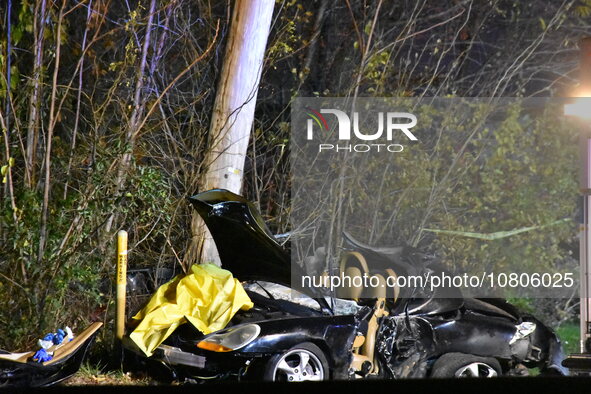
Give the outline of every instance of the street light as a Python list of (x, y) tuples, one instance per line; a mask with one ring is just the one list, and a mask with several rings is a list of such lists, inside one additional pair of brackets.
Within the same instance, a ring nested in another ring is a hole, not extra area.
[[(580, 191), (583, 198), (583, 211), (580, 235), (580, 345), (580, 352), (583, 354), (591, 354), (591, 344), (589, 339), (591, 336), (591, 327), (590, 322), (591, 312), (590, 293), (591, 285), (590, 280), (591, 264), (591, 232), (589, 227), (591, 223), (591, 140), (588, 133), (583, 131), (589, 127), (586, 123), (580, 126), (582, 131), (580, 139), (581, 155)], [(584, 121), (591, 121), (591, 99), (587, 98), (578, 98), (573, 102), (565, 105), (564, 112), (566, 116), (573, 116)]]
[(580, 87), (574, 95), (574, 100), (564, 106), (564, 115), (572, 116), (586, 122), (580, 129), (586, 131), (581, 133), (582, 165), (580, 188), (583, 199), (583, 222), (581, 227), (580, 250), (580, 354), (573, 354), (563, 361), (563, 365), (572, 370), (587, 373), (591, 372), (591, 299), (590, 295), (591, 285), (591, 232), (589, 227), (591, 223), (591, 135), (588, 131), (591, 126), (591, 36), (581, 40), (579, 44), (580, 54)]
[(591, 120), (591, 108), (589, 105), (591, 102), (591, 92), (588, 92), (589, 96), (582, 96), (578, 99), (571, 103), (565, 104), (564, 109), (564, 115), (569, 116), (573, 116), (579, 118), (583, 120)]

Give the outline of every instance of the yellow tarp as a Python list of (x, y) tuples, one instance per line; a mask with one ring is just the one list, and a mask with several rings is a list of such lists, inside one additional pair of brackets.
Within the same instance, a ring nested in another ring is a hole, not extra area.
[(212, 264), (192, 265), (190, 274), (177, 276), (169, 282), (159, 287), (146, 306), (132, 318), (142, 320), (135, 330), (130, 334), (130, 338), (148, 357), (180, 325), (188, 321), (205, 334), (224, 328), (238, 310), (249, 310), (253, 304), (238, 280), (234, 278), (231, 273)]

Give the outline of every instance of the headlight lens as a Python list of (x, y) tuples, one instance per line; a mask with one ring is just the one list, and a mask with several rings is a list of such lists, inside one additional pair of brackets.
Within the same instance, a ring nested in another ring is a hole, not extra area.
[(197, 347), (203, 349), (216, 352), (227, 352), (239, 349), (247, 345), (255, 339), (257, 338), (260, 332), (260, 327), (255, 324), (244, 324), (216, 333), (210, 335), (206, 337), (201, 341), (197, 343)]

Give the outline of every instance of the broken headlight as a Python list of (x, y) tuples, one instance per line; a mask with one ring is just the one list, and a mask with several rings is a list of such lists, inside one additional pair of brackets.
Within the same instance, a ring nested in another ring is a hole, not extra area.
[(229, 329), (218, 332), (205, 337), (204, 339), (197, 343), (197, 347), (203, 349), (216, 352), (227, 352), (239, 349), (247, 345), (255, 339), (257, 338), (260, 332), (260, 327), (255, 324), (245, 324), (233, 327)]
[(510, 345), (516, 342), (521, 339), (525, 338), (534, 332), (536, 328), (536, 324), (532, 322), (523, 322), (520, 324), (516, 325), (516, 331), (509, 343)]

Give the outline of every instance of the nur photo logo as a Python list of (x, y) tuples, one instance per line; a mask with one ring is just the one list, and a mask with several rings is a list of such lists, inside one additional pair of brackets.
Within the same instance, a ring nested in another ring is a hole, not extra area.
[[(379, 112), (375, 114), (368, 114), (363, 119), (367, 120), (369, 116), (374, 116), (371, 122), (377, 121), (377, 126), (373, 125), (373, 130), (364, 130), (360, 125), (360, 112), (352, 112), (351, 117), (344, 111), (332, 108), (316, 110), (306, 106), (306, 113), (308, 117), (306, 124), (306, 138), (309, 142), (314, 140), (316, 131), (332, 133), (336, 130), (337, 143), (319, 143), (318, 152), (328, 151), (339, 152), (356, 152), (363, 153), (372, 151), (377, 152), (387, 151), (392, 153), (401, 152), (405, 149), (401, 143), (393, 143), (403, 137), (410, 141), (419, 141), (411, 130), (417, 123), (417, 118), (414, 114), (405, 112)], [(329, 125), (333, 125), (336, 118), (336, 126), (334, 131)], [(330, 116), (331, 122), (327, 121), (325, 114)], [(369, 121), (365, 121), (363, 125), (368, 125)], [(357, 141), (364, 141), (361, 143), (350, 143)]]

